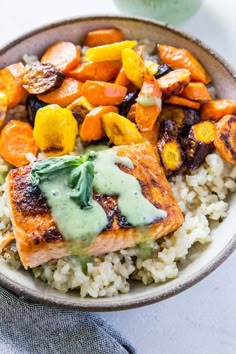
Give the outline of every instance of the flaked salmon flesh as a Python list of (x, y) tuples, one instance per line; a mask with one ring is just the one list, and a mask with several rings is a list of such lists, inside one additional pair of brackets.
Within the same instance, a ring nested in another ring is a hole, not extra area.
[[(14, 233), (20, 258), (25, 268), (32, 268), (47, 262), (52, 259), (56, 259), (73, 254), (73, 247), (68, 247), (68, 243), (58, 229), (51, 215), (50, 209), (45, 198), (38, 187), (32, 185), (29, 176), (31, 170), (31, 166), (25, 166), (10, 171), (7, 177), (7, 192), (13, 226)], [(143, 195), (154, 205), (158, 208), (166, 211), (168, 215), (164, 218), (156, 221), (145, 227), (145, 239), (154, 240), (169, 234), (177, 229), (182, 224), (184, 220), (183, 216), (166, 178), (163, 170), (153, 149), (149, 143), (138, 144), (115, 147), (117, 155), (127, 157), (132, 161), (134, 168), (130, 169), (122, 165), (118, 165), (121, 169), (137, 178), (141, 186)], [(88, 255), (98, 255), (132, 247), (143, 240), (144, 229), (130, 226), (121, 214), (117, 204), (117, 200), (116, 196), (106, 196), (94, 193), (94, 198), (104, 209), (107, 215), (109, 222), (106, 229), (95, 238), (87, 249)]]

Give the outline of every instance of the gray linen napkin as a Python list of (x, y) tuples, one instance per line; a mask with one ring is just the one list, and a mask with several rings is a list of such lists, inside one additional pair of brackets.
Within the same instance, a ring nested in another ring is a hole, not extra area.
[(128, 341), (127, 341), (103, 319), (93, 314), (76, 311), (54, 308), (43, 305), (30, 303), (16, 296), (10, 292), (0, 287), (0, 353), (3, 354), (125, 354), (129, 353), (134, 354), (135, 350)]

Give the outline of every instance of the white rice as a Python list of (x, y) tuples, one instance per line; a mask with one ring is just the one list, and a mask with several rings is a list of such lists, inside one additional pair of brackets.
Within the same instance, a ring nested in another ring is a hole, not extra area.
[[(154, 243), (151, 249), (152, 254), (146, 259), (142, 258), (137, 247), (96, 257), (83, 266), (78, 257), (73, 256), (51, 261), (43, 265), (33, 269), (33, 275), (57, 289), (64, 292), (76, 288), (82, 297), (88, 296), (95, 297), (113, 296), (119, 293), (127, 293), (130, 289), (130, 280), (135, 279), (141, 281), (146, 285), (152, 283), (158, 284), (177, 277), (179, 273), (179, 263), (187, 258), (190, 248), (197, 242), (205, 244), (211, 241), (209, 221), (220, 222), (227, 214), (228, 206), (227, 197), (229, 193), (236, 191), (236, 168), (221, 159), (218, 154), (214, 153), (207, 156), (205, 163), (197, 170), (188, 175), (179, 175), (173, 178), (170, 183), (176, 198), (185, 217), (185, 222), (179, 229), (172, 234)], [(2, 234), (11, 227), (9, 212), (4, 191), (4, 184), (0, 188), (0, 230)], [(14, 266), (18, 268), (19, 264), (16, 252), (11, 249), (4, 251), (4, 258)], [(0, 159), (0, 173), (7, 170), (8, 166)], [(33, 160), (33, 156), (28, 157)]]

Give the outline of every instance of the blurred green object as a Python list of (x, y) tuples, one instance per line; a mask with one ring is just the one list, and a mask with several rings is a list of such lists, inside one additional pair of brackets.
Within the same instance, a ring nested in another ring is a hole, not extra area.
[(142, 16), (151, 18), (175, 25), (180, 25), (189, 18), (196, 13), (201, 6), (203, 0), (114, 0), (115, 3), (119, 10), (120, 10), (127, 15)]

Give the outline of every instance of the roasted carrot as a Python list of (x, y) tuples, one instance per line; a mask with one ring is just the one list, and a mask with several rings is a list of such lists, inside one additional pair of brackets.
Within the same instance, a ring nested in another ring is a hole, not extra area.
[(122, 66), (114, 82), (116, 84), (121, 85), (127, 87), (131, 84), (131, 82), (127, 77), (125, 73), (124, 67)]
[(184, 68), (189, 70), (191, 73), (191, 77), (192, 81), (199, 81), (208, 84), (211, 80), (209, 75), (204, 68), (196, 58), (187, 50), (182, 48), (178, 48), (162, 44), (158, 44), (157, 48), (161, 59), (163, 63), (169, 65), (173, 69), (180, 69)]
[(59, 89), (53, 91), (47, 94), (44, 94), (38, 95), (38, 98), (44, 102), (48, 103), (49, 104), (57, 104), (62, 107), (66, 107), (70, 104), (76, 99), (82, 95), (81, 93), (81, 89), (83, 85), (83, 83), (79, 81), (72, 78), (66, 78)]
[(213, 100), (208, 102), (201, 105), (201, 119), (204, 120), (211, 120), (216, 121), (220, 120), (223, 116), (233, 114), (236, 110), (236, 101), (229, 99), (216, 99), (218, 100)]
[(84, 45), (86, 46), (93, 47), (107, 44), (111, 44), (117, 42), (123, 41), (124, 39), (124, 35), (122, 31), (118, 29), (114, 28), (107, 28), (103, 29), (100, 29), (88, 32), (84, 40)]
[(130, 121), (135, 122), (136, 110), (137, 103), (135, 103), (132, 105), (131, 106), (127, 115), (127, 117)]
[(80, 132), (80, 136), (83, 141), (93, 141), (102, 139), (106, 135), (103, 127), (102, 120), (102, 116), (106, 113), (113, 112), (118, 113), (118, 108), (114, 106), (98, 106), (100, 107), (96, 107), (87, 114), (81, 126)]
[(1, 127), (5, 119), (7, 110), (7, 105), (8, 101), (7, 100), (7, 96), (4, 92), (0, 92), (0, 127)]
[(109, 81), (115, 78), (119, 72), (121, 68), (121, 62), (119, 61), (106, 61), (102, 62), (86, 62), (78, 65), (78, 66), (68, 73), (68, 75), (78, 80), (83, 81), (90, 80), (105, 81)]
[(26, 94), (25, 90), (22, 86), (23, 77), (25, 71), (24, 66), (20, 61), (19, 63), (13, 64), (5, 68), (0, 70), (0, 90), (4, 92), (7, 96), (8, 104), (8, 108), (11, 108), (19, 104)]
[(195, 101), (190, 100), (179, 96), (171, 96), (170, 98), (163, 100), (167, 103), (178, 105), (185, 106), (196, 110), (200, 109), (200, 103)]
[(0, 238), (0, 255), (4, 249), (5, 248), (14, 240), (15, 240), (15, 238), (13, 232), (7, 232), (5, 235)]
[(61, 41), (56, 43), (49, 47), (43, 55), (41, 59), (41, 63), (45, 63), (47, 62), (54, 65), (56, 68), (64, 73), (68, 73), (71, 70), (77, 65), (79, 64), (80, 60), (80, 52), (78, 48), (72, 43), (70, 42)]
[(184, 89), (181, 93), (181, 97), (182, 96), (188, 99), (196, 101), (204, 102), (208, 101), (212, 99), (210, 94), (207, 88), (204, 83), (198, 82), (190, 82)]
[(191, 78), (191, 74), (189, 70), (185, 69), (176, 69), (178, 70), (174, 70), (159, 78), (158, 81), (160, 88), (162, 92), (165, 97), (169, 97), (173, 95), (177, 95), (182, 92), (185, 87), (189, 84)]
[(88, 80), (83, 84), (82, 89), (82, 93), (89, 101), (91, 103), (95, 105), (116, 105), (121, 103), (125, 97), (127, 92), (127, 88), (123, 86), (111, 83), (109, 83), (101, 81), (92, 81)]
[(160, 124), (158, 120), (154, 125), (152, 130), (148, 131), (141, 132), (142, 138), (143, 136), (144, 141), (148, 141), (152, 146), (155, 150), (156, 152), (158, 139), (159, 138), (160, 128)]
[(13, 165), (19, 167), (28, 164), (29, 162), (25, 156), (28, 153), (32, 153), (36, 155), (38, 151), (38, 146), (36, 142), (33, 137), (33, 130), (30, 124), (28, 123), (17, 120), (11, 120), (8, 124), (4, 126), (1, 132), (0, 139), (0, 154), (4, 160)]
[(230, 163), (236, 165), (236, 116), (232, 115), (226, 115), (216, 123), (216, 132), (217, 132), (215, 140), (214, 139), (214, 144), (216, 148), (219, 152), (223, 159), (224, 159)]
[(153, 127), (158, 116), (161, 110), (161, 103), (162, 105), (161, 97), (161, 93), (159, 85), (157, 81), (154, 77), (149, 76), (145, 76), (143, 85), (137, 99), (136, 109), (135, 120), (141, 132), (146, 131), (150, 131)]

